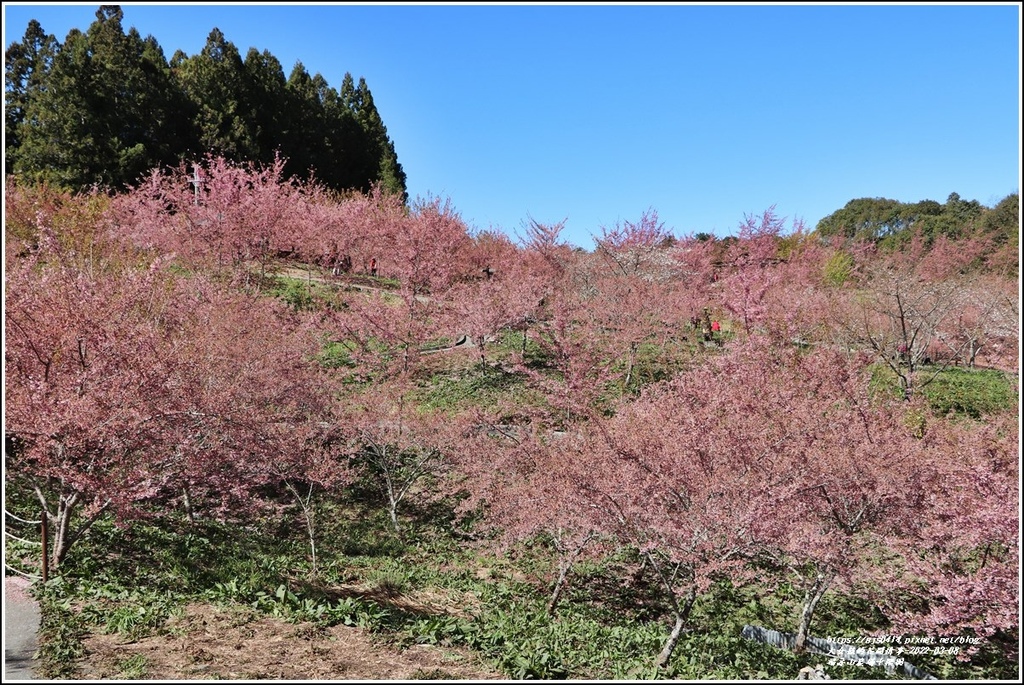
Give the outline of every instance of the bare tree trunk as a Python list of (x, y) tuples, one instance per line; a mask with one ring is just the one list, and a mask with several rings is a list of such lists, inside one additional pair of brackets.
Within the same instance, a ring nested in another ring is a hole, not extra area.
[(547, 607), (547, 615), (553, 616), (563, 590), (570, 566), (569, 564), (563, 564), (560, 569), (559, 576), (554, 585), (554, 588), (549, 600)]
[(976, 358), (980, 352), (982, 345), (976, 345), (972, 342), (970, 346), (969, 355), (969, 367), (973, 369), (976, 364)]
[(627, 390), (632, 379), (636, 356), (638, 348), (638, 344), (635, 342), (631, 342), (630, 347), (627, 370), (623, 384), (623, 390)]
[(60, 566), (71, 546), (71, 535), (70, 528), (71, 518), (78, 501), (78, 494), (61, 495), (58, 500), (58, 506), (55, 524), (55, 533), (53, 542), (51, 567), (55, 569)]
[(680, 614), (676, 614), (674, 627), (670, 635), (666, 641), (662, 650), (655, 662), (656, 668), (661, 669), (667, 665), (673, 653), (685, 623), (684, 617)]
[(311, 505), (311, 497), (315, 486), (310, 482), (309, 489), (305, 497), (301, 496), (296, 487), (289, 481), (285, 479), (285, 485), (291, 492), (302, 510), (305, 522), (310, 545), (313, 576), (316, 577), (318, 573), (317, 559), (315, 537), (315, 524), (314, 515)]
[(676, 605), (675, 620), (672, 632), (666, 641), (661, 652), (657, 658), (655, 664), (658, 669), (664, 668), (669, 662), (687, 621), (696, 598), (696, 590), (691, 587), (683, 605)]
[(389, 497), (389, 516), (396, 534), (400, 534), (401, 533), (397, 515), (397, 510), (398, 502), (393, 497)]
[(553, 616), (561, 595), (566, 584), (566, 580), (574, 562), (579, 556), (588, 543), (594, 538), (593, 534), (589, 534), (586, 538), (567, 555), (561, 554), (560, 531), (555, 540), (560, 552), (559, 557), (559, 576), (554, 585), (552, 593), (547, 606), (547, 615)]
[[(384, 481), (384, 492), (387, 496), (389, 517), (396, 534), (401, 534), (397, 513), (397, 507), (404, 494), (392, 479), (392, 471), (385, 454), (381, 453), (379, 462), (382, 468)], [(387, 450), (387, 446), (382, 449)]]
[(195, 524), (195, 519), (194, 510), (192, 504), (189, 491), (187, 486), (182, 488), (182, 503), (190, 524)]
[(831, 576), (819, 572), (810, 588), (806, 592), (793, 652), (798, 653), (804, 652), (806, 648), (806, 643), (809, 633), (810, 625), (816, 605), (827, 589), (831, 580)]
[(64, 560), (72, 545), (85, 534), (104, 512), (110, 504), (109, 499), (87, 520), (80, 525), (76, 531), (71, 528), (72, 518), (80, 502), (81, 495), (77, 492), (67, 493), (59, 495), (56, 514), (51, 514), (47, 506), (46, 499), (41, 489), (37, 486), (35, 492), (42, 507), (42, 515), (47, 517), (49, 522), (53, 524), (54, 535), (49, 567), (55, 571)]

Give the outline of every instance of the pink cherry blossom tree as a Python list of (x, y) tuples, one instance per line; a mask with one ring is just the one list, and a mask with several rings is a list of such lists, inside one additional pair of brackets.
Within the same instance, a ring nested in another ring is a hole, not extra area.
[(716, 577), (740, 581), (750, 576), (753, 560), (771, 561), (793, 575), (805, 594), (797, 621), (798, 649), (806, 642), (817, 603), (828, 590), (839, 587), (850, 590), (865, 582), (896, 587), (901, 582), (893, 569), (906, 562), (883, 550), (907, 549), (917, 518), (932, 515), (924, 504), (937, 494), (934, 485), (943, 456), (921, 441), (906, 424), (906, 406), (881, 403), (871, 396), (865, 368), (869, 360), (822, 348), (806, 351), (756, 336), (648, 391), (609, 419), (588, 423), (593, 440), (577, 476), (605, 533), (640, 550), (673, 599), (674, 627), (657, 662), (667, 664), (694, 601)]
[(847, 309), (848, 314), (842, 325), (853, 343), (872, 350), (878, 360), (886, 365), (897, 379), (904, 398), (909, 399), (930, 382), (969, 346), (970, 340), (963, 340), (960, 347), (947, 354), (944, 363), (926, 369), (939, 342), (941, 329), (956, 309), (960, 294), (978, 274), (969, 267), (983, 251), (983, 244), (968, 240), (953, 242), (940, 236), (930, 247), (922, 235), (917, 234), (903, 250), (885, 254), (862, 253), (862, 257), (870, 260), (863, 264), (862, 275), (857, 284), (859, 291)]
[(452, 206), (450, 200), (443, 201), (437, 198), (420, 201), (414, 205), (407, 219), (392, 226), (388, 251), (381, 260), (382, 267), (399, 279), (403, 291), (407, 291), (411, 297), (422, 296), (428, 294), (438, 298), (455, 282), (463, 278), (467, 266), (464, 258), (470, 246), (470, 239), (466, 225)]
[(108, 259), (78, 263), (52, 241), (30, 256), (7, 258), (6, 432), (19, 447), (9, 468), (32, 487), (54, 525), (53, 563), (57, 568), (73, 545), (103, 512), (110, 511), (123, 521), (141, 514), (140, 506), (181, 494), (190, 507), (210, 503), (223, 514), (253, 500), (247, 493), (269, 479), (268, 461), (290, 453), (305, 425), (322, 418), (321, 400), (307, 374), (311, 338), (272, 301), (234, 293), (198, 276), (179, 281), (157, 261), (147, 270), (125, 260), (125, 250)]
[(141, 247), (155, 249), (198, 266), (228, 270), (246, 279), (250, 265), (258, 266), (261, 276), (265, 274), (270, 262), (279, 251), (293, 245), (302, 215), (302, 188), (283, 176), (284, 160), (278, 159), (264, 167), (234, 164), (223, 158), (209, 156), (202, 162), (164, 170), (155, 169), (135, 190), (115, 198), (113, 219), (120, 233)]
[(587, 459), (586, 443), (580, 431), (554, 431), (547, 427), (541, 415), (511, 423), (504, 423), (497, 417), (508, 417), (517, 408), (499, 407), (491, 413), (478, 409), (464, 417), (467, 424), (455, 462), (457, 466), (447, 484), (448, 490), (462, 494), (459, 512), (484, 512), (481, 526), (491, 534), (496, 550), (504, 554), (513, 554), (517, 543), (541, 538), (549, 542), (554, 552), (555, 565), (547, 607), (548, 613), (553, 616), (576, 563), (589, 554), (600, 555), (612, 542), (599, 533), (599, 528), (590, 513), (591, 507), (579, 480), (579, 464)]
[[(57, 568), (70, 548), (105, 510), (127, 510), (135, 501), (155, 495), (158, 485), (144, 457), (162, 437), (161, 418), (174, 409), (166, 405), (168, 368), (158, 358), (165, 346), (155, 325), (167, 304), (157, 271), (131, 271), (120, 278), (79, 268), (49, 235), (43, 235), (41, 248), (29, 257), (8, 258), (5, 270), (5, 384), (6, 434), (18, 446), (8, 472), (25, 480), (39, 498), (54, 528), (53, 565)], [(79, 525), (72, 526), (80, 512)]]
[(909, 609), (906, 602), (887, 607), (898, 629), (942, 635), (960, 634), (968, 630), (979, 638), (989, 638), (1001, 631), (1014, 631), (1019, 625), (1020, 578), (1019, 519), (1020, 480), (1019, 467), (1019, 416), (1017, 407), (985, 421), (935, 421), (921, 440), (935, 455), (933, 480), (929, 485), (927, 501), (903, 538), (895, 542), (901, 546), (909, 575), (915, 580), (908, 588), (926, 608), (921, 613)]
[(452, 321), (449, 325), (451, 330), (468, 336), (476, 348), (482, 370), (487, 366), (486, 349), (488, 342), (504, 330), (523, 329), (535, 316), (538, 304), (543, 296), (543, 283), (531, 274), (517, 267), (514, 262), (504, 263), (489, 261), (491, 272), (489, 276), (455, 284), (447, 294), (447, 312)]
[(738, 240), (730, 245), (723, 258), (723, 269), (725, 273), (721, 279), (722, 301), (724, 306), (740, 323), (744, 332), (750, 334), (755, 328), (763, 325), (766, 314), (765, 296), (778, 282), (780, 278), (776, 265), (780, 260), (779, 255), (780, 240), (784, 230), (785, 219), (777, 216), (773, 207), (765, 211), (759, 219), (751, 215), (746, 216), (740, 227)]
[(427, 485), (426, 480), (441, 478), (449, 467), (461, 430), (459, 422), (450, 417), (421, 411), (413, 400), (414, 387), (407, 378), (399, 377), (369, 385), (344, 397), (338, 410), (337, 427), (345, 439), (342, 449), (354, 469), (361, 470), (379, 489), (385, 500), (389, 518), (396, 534), (402, 533), (398, 509), (408, 496)]
[(651, 208), (644, 212), (637, 222), (623, 221), (610, 228), (604, 227), (595, 238), (596, 251), (612, 265), (613, 270), (624, 275), (635, 275), (643, 279), (665, 278), (671, 271), (671, 260), (667, 250), (674, 242), (674, 237), (659, 218), (655, 209)]
[[(667, 665), (695, 602), (717, 576), (733, 577), (744, 572), (744, 563), (765, 543), (753, 534), (759, 518), (774, 499), (774, 479), (786, 480), (785, 443), (799, 439), (799, 427), (787, 419), (789, 409), (774, 390), (776, 366), (755, 348), (742, 357), (738, 351), (681, 374), (669, 382), (651, 387), (605, 423), (597, 423), (586, 466), (586, 490), (602, 522), (603, 530), (639, 550), (671, 598), (674, 625), (655, 663)], [(734, 378), (744, 378), (741, 385), (733, 383)]]
[(1017, 283), (999, 275), (980, 275), (963, 283), (955, 294), (956, 304), (936, 327), (934, 348), (936, 357), (943, 359), (963, 360), (968, 367), (974, 367), (980, 356), (983, 360), (990, 359), (998, 368), (1017, 369), (1011, 351), (1017, 347), (1020, 325)]

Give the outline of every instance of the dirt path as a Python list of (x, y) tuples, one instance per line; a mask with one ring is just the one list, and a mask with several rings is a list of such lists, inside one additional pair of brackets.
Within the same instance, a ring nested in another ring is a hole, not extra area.
[(413, 645), (403, 649), (359, 628), (342, 626), (323, 627), (308, 623), (297, 624), (259, 614), (245, 607), (221, 607), (203, 604), (187, 605), (183, 616), (170, 620), (159, 634), (128, 642), (121, 635), (92, 634), (85, 640), (86, 656), (79, 664), (79, 677), (87, 680), (128, 678), (162, 681), (200, 679), (258, 680), (265, 679), (294, 680), (480, 680), (507, 679), (503, 675), (487, 667), (471, 651), (432, 645)]
[(4, 581), (4, 681), (37, 679), (34, 673), (36, 663), (32, 660), (38, 645), (37, 635), (40, 623), (40, 611), (36, 602), (28, 593), (29, 581), (15, 576), (5, 576)]
[[(368, 276), (347, 274), (336, 276), (328, 276), (318, 269), (308, 270), (304, 268), (292, 265), (281, 267), (272, 273), (277, 276), (313, 282), (338, 288), (349, 288), (367, 292), (389, 293), (394, 294), (395, 289), (378, 286), (377, 281)], [(415, 299), (424, 303), (429, 302), (430, 298), (418, 294)]]
[[(394, 291), (365, 283), (367, 277), (345, 275), (327, 277), (317, 270), (308, 271), (299, 267), (289, 266), (273, 272), (277, 276), (308, 281), (339, 288), (349, 288), (369, 292), (379, 292), (388, 293)], [(454, 336), (455, 344), (445, 347), (423, 350), (422, 353), (429, 354), (476, 346), (470, 335), (464, 333), (460, 333)], [(429, 298), (422, 296), (417, 296), (417, 300), (424, 302), (429, 302)]]

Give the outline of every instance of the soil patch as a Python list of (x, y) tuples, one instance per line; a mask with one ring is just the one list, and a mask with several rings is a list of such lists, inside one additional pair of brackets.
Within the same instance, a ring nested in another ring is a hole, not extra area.
[(120, 635), (93, 634), (85, 638), (86, 655), (79, 664), (79, 677), (86, 679), (202, 680), (213, 679), (248, 680), (270, 679), (291, 680), (479, 680), (508, 678), (486, 666), (469, 650), (431, 645), (415, 645), (404, 648), (387, 642), (360, 628), (343, 626), (323, 627), (308, 623), (296, 624), (259, 614), (248, 608), (193, 604), (186, 606), (182, 615), (171, 619), (158, 634), (128, 642)]

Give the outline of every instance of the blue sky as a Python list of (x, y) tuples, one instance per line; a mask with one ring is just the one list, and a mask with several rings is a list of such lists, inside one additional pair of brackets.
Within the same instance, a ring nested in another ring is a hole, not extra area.
[[(811, 227), (855, 197), (886, 197), (909, 203), (929, 198), (943, 203), (951, 192), (990, 206), (1019, 189), (1021, 172), (1021, 11), (1018, 3), (902, 5), (867, 3), (840, 5), (704, 3), (596, 4), (275, 4), (123, 3), (124, 26), (155, 37), (169, 59), (176, 50), (197, 54), (214, 26), (245, 55), (250, 46), (274, 54), (288, 74), (297, 61), (338, 88), (345, 73), (365, 78), (407, 175), (411, 198), (445, 197), (473, 230), (499, 229), (514, 237), (530, 219), (549, 225), (565, 219), (565, 239), (590, 249), (592, 236), (653, 209), (673, 234), (734, 234), (745, 216), (768, 210)], [(30, 18), (62, 41), (71, 28), (87, 29), (101, 3), (4, 3), (4, 45), (21, 39)]]

